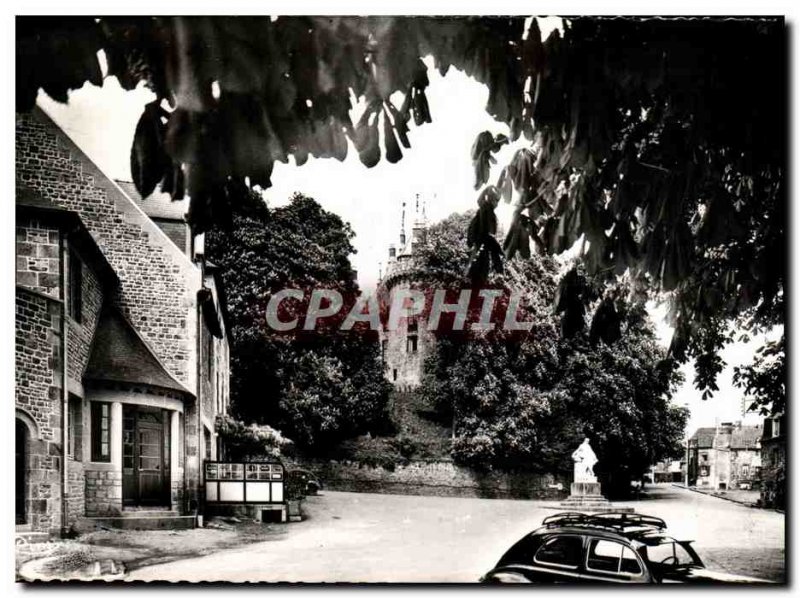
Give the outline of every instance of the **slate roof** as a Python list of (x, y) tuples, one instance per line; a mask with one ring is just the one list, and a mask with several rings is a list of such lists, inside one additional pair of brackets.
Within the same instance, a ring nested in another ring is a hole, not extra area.
[(738, 429), (734, 429), (731, 435), (730, 449), (756, 449), (762, 435), (762, 426), (743, 426)]
[(695, 445), (699, 448), (712, 448), (714, 439), (716, 432), (716, 427), (702, 427), (697, 429), (697, 430), (689, 439), (690, 443)]
[(102, 309), (96, 330), (91, 353), (84, 375), (84, 379), (143, 384), (164, 389), (173, 390), (192, 395), (190, 391), (171, 375), (126, 318), (115, 308), (107, 306)]
[[(735, 427), (731, 430), (729, 449), (756, 449), (762, 435), (762, 428), (759, 424), (755, 426), (747, 426)], [(690, 437), (689, 442), (698, 448), (713, 448), (715, 436), (718, 430), (714, 427), (701, 427)]]
[(177, 200), (173, 201), (169, 194), (162, 192), (158, 187), (148, 198), (142, 198), (135, 186), (134, 182), (115, 179), (115, 181), (124, 192), (138, 204), (149, 217), (175, 220), (183, 222), (188, 205), (188, 200)]

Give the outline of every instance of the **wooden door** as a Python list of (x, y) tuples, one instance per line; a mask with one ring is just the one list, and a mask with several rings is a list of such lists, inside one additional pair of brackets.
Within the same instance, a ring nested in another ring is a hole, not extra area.
[(168, 419), (162, 410), (153, 410), (131, 407), (125, 414), (123, 424), (123, 502), (127, 505), (139, 505), (146, 506), (169, 505), (169, 436), (166, 427)]

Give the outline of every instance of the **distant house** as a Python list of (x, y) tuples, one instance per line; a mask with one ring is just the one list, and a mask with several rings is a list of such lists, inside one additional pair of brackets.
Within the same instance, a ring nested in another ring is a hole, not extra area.
[(761, 447), (762, 425), (744, 426), (739, 422), (734, 423), (722, 423), (715, 427), (701, 427), (688, 439), (688, 471), (689, 485), (717, 490), (724, 490), (745, 487), (754, 487), (759, 484), (761, 472)]
[(685, 462), (680, 460), (674, 460), (670, 461), (661, 461), (656, 463), (651, 470), (651, 480), (656, 483), (683, 483), (685, 480)]
[(761, 501), (764, 506), (775, 508), (785, 508), (786, 464), (786, 433), (783, 413), (765, 419), (761, 441), (762, 480), (761, 495)]
[(16, 519), (19, 531), (59, 533), (93, 518), (125, 517), (142, 509), (165, 511), (164, 516), (186, 515), (198, 506), (202, 490), (202, 460), (216, 458), (222, 449), (215, 435), (215, 417), (229, 407), (229, 351), (224, 295), (213, 266), (207, 263), (179, 213), (185, 212), (185, 201), (165, 205), (164, 197), (143, 200), (130, 189), (109, 179), (42, 110), (16, 116)]

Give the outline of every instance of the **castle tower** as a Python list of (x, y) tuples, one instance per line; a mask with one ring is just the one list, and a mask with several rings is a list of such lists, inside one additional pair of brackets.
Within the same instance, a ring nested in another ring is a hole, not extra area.
[[(423, 360), (433, 341), (433, 337), (425, 327), (425, 323), (412, 318), (406, 321), (401, 321), (396, 331), (382, 331), (381, 336), (382, 356), (386, 378), (400, 390), (409, 390), (419, 385), (421, 378)], [(410, 239), (406, 235), (406, 201), (402, 202), (399, 245), (390, 244), (388, 250), (389, 260), (379, 284), (378, 293), (385, 301), (391, 302), (393, 291), (414, 288), (420, 278), (416, 253), (419, 248), (427, 242), (427, 225), (425, 201), (417, 194), (414, 199)]]

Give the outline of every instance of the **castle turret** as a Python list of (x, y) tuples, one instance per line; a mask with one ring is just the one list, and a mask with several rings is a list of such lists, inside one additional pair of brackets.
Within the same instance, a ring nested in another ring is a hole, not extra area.
[[(433, 341), (433, 337), (423, 326), (419, 326), (415, 317), (401, 322), (397, 330), (381, 332), (382, 356), (387, 378), (399, 389), (408, 390), (419, 385), (421, 378), (423, 360)], [(416, 250), (427, 241), (427, 221), (425, 215), (425, 203), (417, 193), (415, 200), (414, 211), (411, 215), (411, 234), (409, 239), (406, 235), (406, 201), (402, 203), (399, 246), (391, 244), (388, 249), (389, 259), (380, 279), (379, 293), (385, 293), (387, 300), (395, 290), (412, 288), (419, 278)]]

